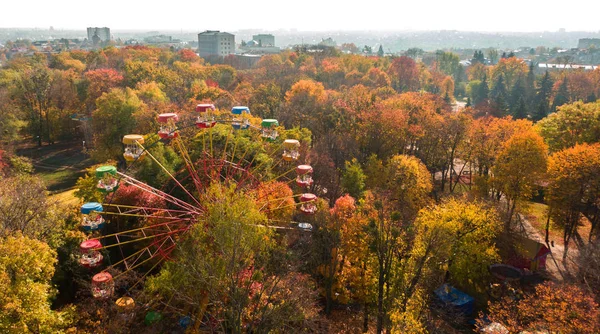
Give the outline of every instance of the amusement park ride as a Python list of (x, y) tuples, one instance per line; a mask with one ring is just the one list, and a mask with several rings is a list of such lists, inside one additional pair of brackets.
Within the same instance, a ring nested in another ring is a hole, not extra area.
[[(136, 285), (159, 264), (172, 259), (171, 254), (176, 247), (179, 237), (201, 220), (205, 210), (199, 196), (208, 183), (215, 181), (233, 181), (240, 187), (252, 184), (258, 179), (253, 174), (258, 167), (245, 160), (246, 151), (240, 160), (235, 155), (237, 140), (231, 152), (227, 152), (227, 146), (231, 136), (235, 136), (242, 132), (252, 131), (264, 140), (265, 145), (270, 145), (270, 156), (280, 155), (279, 163), (290, 169), (274, 179), (287, 178), (289, 183), (294, 183), (301, 189), (309, 189), (313, 183), (311, 166), (305, 164), (295, 165), (300, 157), (300, 142), (295, 139), (287, 139), (277, 144), (279, 121), (272, 119), (263, 119), (259, 126), (251, 124), (249, 108), (243, 106), (233, 107), (230, 114), (217, 114), (213, 104), (199, 104), (196, 108), (198, 116), (188, 124), (182, 124), (178, 115), (174, 113), (159, 114), (158, 119), (160, 127), (157, 133), (158, 138), (151, 136), (145, 140), (143, 136), (135, 134), (126, 135), (121, 139), (124, 146), (123, 155), (129, 166), (122, 173), (113, 166), (103, 166), (96, 169), (97, 189), (105, 195), (102, 203), (91, 202), (83, 204), (80, 209), (82, 215), (81, 227), (89, 236), (80, 245), (79, 263), (83, 266), (99, 272), (92, 277), (91, 290), (93, 297), (106, 300), (115, 294), (115, 278), (133, 270), (144, 271)], [(168, 176), (174, 188), (169, 190), (155, 188), (127, 174), (128, 170), (142, 159), (152, 159)], [(121, 185), (127, 185), (167, 203), (166, 207), (147, 207), (118, 204), (115, 195)], [(172, 144), (180, 153), (186, 167), (177, 173), (171, 173), (148, 150), (159, 141)], [(192, 161), (181, 138), (183, 129), (195, 127), (202, 132), (203, 146), (199, 160)], [(140, 227), (109, 234), (102, 234), (114, 215), (138, 218), (145, 223)], [(212, 131), (216, 124), (230, 124), (231, 128), (222, 154), (213, 150)], [(302, 214), (310, 215), (315, 213), (317, 196), (307, 192), (295, 196), (294, 204)], [(130, 296), (123, 296), (116, 301), (117, 308), (126, 312), (131, 310), (136, 304)], [(108, 263), (102, 254), (114, 249), (119, 249), (120, 261)], [(309, 224), (300, 222), (298, 229), (310, 228)], [(209, 144), (205, 143), (205, 137), (209, 137)], [(132, 252), (130, 245), (137, 245)], [(295, 173), (296, 178), (288, 178)]]

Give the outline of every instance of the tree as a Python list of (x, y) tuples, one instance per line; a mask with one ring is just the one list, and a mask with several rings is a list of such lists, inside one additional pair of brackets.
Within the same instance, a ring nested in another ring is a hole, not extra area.
[(102, 94), (107, 93), (112, 89), (120, 86), (124, 79), (124, 77), (117, 71), (113, 69), (106, 69), (102, 69), (92, 70), (85, 73), (85, 77), (87, 86), (86, 99), (88, 107), (88, 111), (91, 111), (95, 106), (96, 101)]
[(392, 63), (388, 69), (387, 72), (392, 82), (392, 86), (396, 91), (401, 92), (414, 91), (418, 89), (419, 85), (419, 79), (418, 81), (419, 74), (416, 63), (413, 59), (402, 55), (401, 57), (393, 59)]
[(579, 144), (600, 142), (600, 102), (590, 103), (575, 102), (575, 103), (564, 105), (558, 108), (557, 112), (540, 121), (539, 124), (540, 133), (548, 144), (551, 150), (555, 152)]
[(380, 45), (377, 53), (378, 57), (383, 57), (384, 55), (384, 51), (382, 45)]
[(524, 97), (520, 97), (519, 100), (518, 104), (513, 113), (514, 118), (517, 119), (527, 119), (528, 117), (528, 112), (527, 107), (525, 103)]
[(510, 96), (508, 101), (509, 109), (511, 112), (511, 114), (516, 115), (517, 108), (521, 107), (520, 106), (520, 101), (525, 99), (525, 89), (521, 81), (522, 80), (517, 80), (511, 90)]
[(29, 238), (39, 239), (55, 244), (56, 239), (63, 233), (65, 215), (57, 205), (58, 204), (51, 201), (46, 198), (46, 190), (42, 180), (36, 177), (27, 175), (18, 175), (10, 177), (4, 177), (0, 183), (0, 238), (8, 236), (16, 233), (20, 233)]
[(513, 87), (517, 80), (523, 80), (526, 76), (527, 71), (528, 73), (528, 67), (524, 61), (515, 57), (506, 57), (508, 58), (501, 59), (496, 66), (491, 69), (491, 78), (492, 82), (496, 82), (498, 77), (502, 75), (506, 87)]
[(274, 241), (274, 231), (263, 226), (267, 224), (267, 217), (261, 213), (255, 201), (244, 191), (237, 190), (234, 184), (224, 185), (215, 183), (208, 188), (202, 200), (207, 205), (203, 223), (196, 224), (179, 243), (177, 250), (178, 261), (167, 262), (158, 275), (147, 280), (147, 289), (173, 301), (172, 305), (181, 305), (199, 310), (196, 320), (200, 324), (204, 314), (210, 314), (212, 330), (235, 333), (280, 331), (291, 326), (307, 326), (317, 315), (314, 309), (314, 295), (309, 286), (310, 281), (301, 275), (288, 272), (287, 267), (277, 261), (279, 251)]
[(390, 159), (386, 167), (386, 184), (385, 189), (388, 193), (386, 197), (380, 197), (370, 194), (366, 195), (361, 209), (368, 218), (368, 239), (372, 255), (376, 264), (377, 282), (377, 333), (381, 333), (386, 325), (388, 314), (392, 301), (390, 291), (395, 273), (394, 269), (400, 259), (399, 255), (402, 249), (407, 246), (402, 242), (406, 227), (412, 224), (419, 210), (429, 202), (428, 196), (432, 189), (431, 180), (427, 169), (420, 160), (412, 156), (396, 155)]
[(546, 171), (547, 159), (547, 146), (540, 135), (533, 131), (516, 133), (505, 143), (503, 148), (498, 155), (496, 164), (493, 170), (493, 179), (492, 183), (506, 196), (507, 226), (508, 229), (510, 226), (517, 202), (531, 197), (533, 191), (533, 187), (539, 182)]
[(323, 105), (327, 98), (327, 94), (322, 83), (309, 80), (298, 80), (285, 95), (285, 100), (288, 106), (288, 112), (289, 122), (287, 126), (299, 125), (314, 130), (311, 124), (315, 119), (317, 113), (322, 109)]
[(549, 73), (546, 71), (540, 82), (535, 101), (536, 105), (536, 109), (533, 118), (536, 122), (544, 118), (549, 114), (550, 110), (550, 106), (549, 99), (552, 92), (553, 83)]
[[(368, 332), (369, 315), (370, 307), (375, 299), (375, 268), (374, 260), (369, 251), (368, 230), (369, 220), (365, 210), (357, 210), (359, 208), (351, 197), (345, 195), (345, 200), (338, 204), (336, 200), (337, 211), (341, 213), (343, 207), (347, 218), (341, 226), (341, 241), (340, 248), (343, 258), (341, 278), (343, 285), (348, 287), (347, 293), (351, 301), (356, 302), (363, 306), (363, 332)], [(365, 200), (359, 202), (360, 208), (364, 208)], [(366, 196), (373, 196), (369, 191)]]
[(550, 157), (548, 165), (548, 179), (549, 183), (546, 197), (551, 210), (551, 215), (554, 221), (563, 227), (563, 238), (565, 242), (565, 257), (568, 250), (569, 241), (577, 232), (577, 228), (584, 216), (591, 222), (590, 241), (593, 235), (597, 233), (597, 227), (600, 220), (600, 205), (598, 205), (598, 195), (600, 191), (600, 144), (581, 144), (555, 153)]
[(143, 104), (139, 99), (133, 90), (128, 88), (124, 90), (117, 88), (100, 97), (96, 102), (97, 108), (93, 113), (94, 149), (91, 155), (98, 161), (102, 161), (110, 159), (121, 159), (122, 155), (122, 146), (121, 141), (124, 135), (129, 134), (134, 130), (135, 126), (133, 115), (142, 109)]
[(574, 285), (560, 284), (549, 282), (537, 285), (534, 293), (525, 293), (524, 298), (516, 299), (505, 297), (498, 301), (489, 303), (488, 307), (489, 313), (485, 318), (482, 314), (477, 322), (479, 328), (485, 327), (490, 321), (499, 323), (512, 333), (527, 331), (554, 331), (558, 333), (597, 333), (600, 329), (600, 314), (598, 306), (587, 292)]
[(556, 111), (558, 107), (559, 107), (569, 102), (569, 100), (568, 81), (567, 77), (565, 77), (560, 84), (558, 89), (554, 97), (553, 103), (552, 106), (552, 111)]
[(49, 123), (51, 108), (50, 90), (53, 78), (52, 73), (45, 65), (38, 64), (33, 67), (26, 70), (21, 74), (17, 86), (17, 95), (23, 107), (29, 115), (29, 128), (30, 132), (36, 140), (40, 147), (43, 140), (49, 140), (50, 134)]
[(345, 161), (345, 169), (341, 180), (342, 186), (347, 193), (351, 196), (356, 199), (362, 198), (363, 193), (365, 189), (365, 184), (366, 176), (363, 171), (359, 162), (355, 158), (350, 161)]
[(403, 275), (399, 275), (395, 284), (397, 299), (391, 315), (395, 330), (399, 331), (409, 325), (420, 327), (414, 323), (423, 322), (422, 308), (426, 306), (426, 296), (432, 293), (441, 283), (449, 283), (459, 286), (475, 296), (484, 293), (489, 274), (488, 266), (499, 259), (494, 239), (501, 233), (502, 225), (495, 211), (478, 202), (470, 203), (463, 200), (451, 199), (441, 204), (421, 210), (413, 226), (414, 239), (406, 260), (402, 262), (400, 270)]
[(501, 115), (504, 115), (508, 108), (507, 101), (507, 93), (505, 83), (502, 75), (499, 75), (493, 85), (489, 95), (491, 100), (495, 104), (496, 108), (500, 111)]
[(471, 61), (472, 64), (478, 63), (480, 64), (484, 64), (485, 60), (483, 52), (480, 50), (476, 50), (474, 53), (474, 54)]
[(478, 104), (488, 99), (489, 93), (489, 88), (487, 82), (487, 77), (484, 73), (484, 75), (481, 82), (478, 86), (476, 94), (474, 97), (474, 104)]
[(4, 333), (51, 333), (61, 331), (69, 327), (74, 310), (54, 311), (50, 309), (50, 300), (57, 292), (52, 288), (51, 283), (56, 262), (56, 252), (43, 242), (29, 238), (17, 233), (13, 236), (0, 238), (0, 297), (0, 331)]
[(498, 60), (498, 51), (495, 49), (494, 48), (490, 48), (487, 53), (488, 57), (490, 60), (491, 64), (496, 64), (496, 63)]

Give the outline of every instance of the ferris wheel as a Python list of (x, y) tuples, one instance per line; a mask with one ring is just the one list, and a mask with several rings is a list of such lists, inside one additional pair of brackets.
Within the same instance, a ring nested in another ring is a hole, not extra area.
[[(247, 106), (234, 106), (229, 113), (218, 112), (212, 104), (198, 104), (195, 109), (196, 114), (186, 118), (174, 113), (165, 113), (158, 116), (159, 129), (155, 135), (145, 137), (137, 134), (126, 135), (121, 139), (124, 146), (123, 155), (129, 166), (121, 172), (114, 166), (103, 166), (96, 169), (97, 190), (104, 194), (104, 201), (84, 203), (81, 207), (81, 226), (89, 238), (80, 244), (79, 264), (97, 273), (91, 278), (91, 293), (94, 298), (106, 300), (116, 297), (115, 279), (135, 270), (139, 279), (130, 289), (134, 287), (163, 262), (171, 260), (180, 236), (201, 220), (205, 212), (205, 206), (200, 199), (203, 192), (212, 182), (233, 182), (238, 189), (261, 187), (261, 164), (247, 157), (249, 148), (239, 148), (236, 137), (245, 136), (264, 146), (264, 152), (275, 162), (272, 169), (278, 171), (269, 180), (295, 185), (298, 194), (279, 198), (264, 194), (268, 198), (260, 209), (266, 213), (292, 207), (297, 209), (299, 214), (310, 215), (315, 214), (317, 196), (308, 191), (313, 183), (312, 177), (313, 169), (309, 164), (301, 164), (301, 145), (298, 139), (281, 139), (278, 132), (279, 124), (276, 119), (253, 119)], [(135, 178), (127, 172), (143, 159), (151, 159), (168, 178), (169, 182), (160, 189)], [(179, 171), (171, 172), (149, 150), (159, 142), (171, 146), (181, 157), (183, 167)], [(124, 187), (132, 188), (164, 205), (148, 205), (119, 203), (118, 190)], [(187, 148), (184, 135), (195, 132), (195, 138), (202, 143), (191, 155)], [(116, 301), (117, 308), (125, 311), (131, 310), (135, 303), (131, 297), (124, 295)], [(131, 229), (131, 224), (110, 223), (124, 219), (142, 222)], [(221, 130), (219, 143), (215, 140), (217, 127), (226, 132), (225, 139)], [(309, 224), (300, 222), (296, 228), (306, 229)], [(271, 228), (294, 229), (270, 224)], [(110, 261), (116, 257), (119, 261)]]

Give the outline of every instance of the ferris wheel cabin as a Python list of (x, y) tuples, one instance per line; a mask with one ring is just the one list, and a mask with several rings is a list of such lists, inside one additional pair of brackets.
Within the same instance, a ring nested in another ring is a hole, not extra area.
[(250, 111), (248, 107), (244, 106), (236, 106), (232, 108), (231, 113), (234, 117), (231, 124), (233, 128), (237, 130), (241, 130), (248, 129), (250, 125), (250, 123), (248, 117), (250, 115)]
[(80, 211), (83, 215), (81, 227), (85, 230), (83, 231), (94, 231), (103, 228), (105, 224), (104, 218), (100, 214), (103, 210), (102, 204), (95, 202), (89, 202), (81, 205)]
[(202, 129), (211, 128), (215, 126), (216, 124), (214, 112), (216, 107), (212, 104), (198, 104), (194, 110), (200, 114), (196, 119), (196, 126)]
[(138, 159), (142, 159), (146, 154), (145, 149), (139, 145), (144, 145), (144, 140), (143, 136), (135, 134), (124, 135), (122, 142), (125, 146), (125, 149), (123, 155), (126, 161), (132, 162)]

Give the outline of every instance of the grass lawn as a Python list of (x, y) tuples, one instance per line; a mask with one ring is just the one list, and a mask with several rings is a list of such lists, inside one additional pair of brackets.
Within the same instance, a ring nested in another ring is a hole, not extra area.
[[(522, 212), (533, 227), (543, 236), (545, 236), (545, 232), (547, 220), (548, 206), (541, 203), (529, 202), (527, 207)], [(557, 225), (550, 219), (549, 240), (559, 245), (564, 245), (563, 238), (563, 232), (562, 227)], [(590, 224), (586, 222), (579, 227), (578, 232), (586, 242), (590, 232)]]
[(76, 171), (69, 169), (65, 169), (53, 171), (45, 170), (38, 170), (36, 167), (36, 174), (41, 177), (44, 182), (46, 186), (48, 191), (54, 192), (58, 191), (59, 192), (63, 190), (71, 188), (75, 185), (78, 178), (85, 175), (85, 171)]
[(60, 191), (72, 188), (79, 177), (85, 175), (85, 169), (94, 164), (86, 153), (82, 152), (82, 144), (78, 141), (76, 142), (62, 142), (51, 145), (47, 145), (40, 147), (29, 144), (17, 149), (17, 154), (32, 159), (34, 167), (34, 173), (40, 176), (44, 181), (49, 191), (53, 192)]
[(55, 200), (62, 204), (67, 205), (78, 205), (80, 201), (77, 197), (74, 196), (74, 192), (78, 189), (72, 189), (66, 191), (53, 194), (49, 196), (50, 200)]

